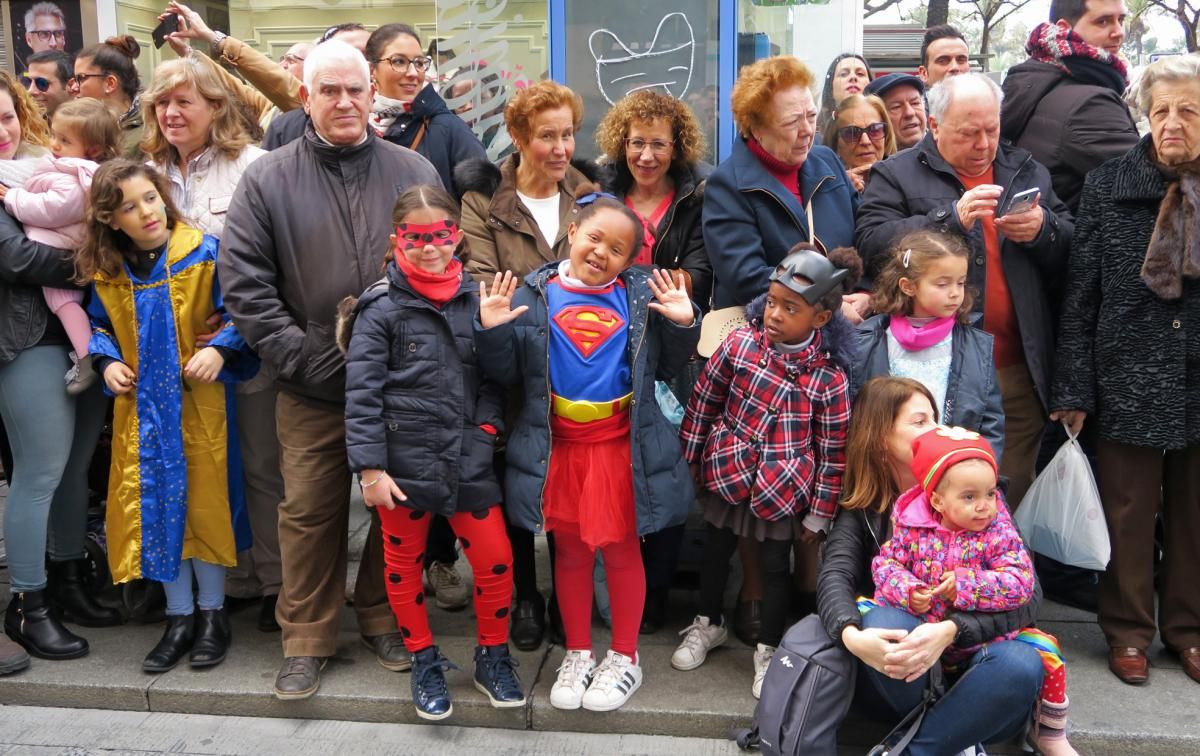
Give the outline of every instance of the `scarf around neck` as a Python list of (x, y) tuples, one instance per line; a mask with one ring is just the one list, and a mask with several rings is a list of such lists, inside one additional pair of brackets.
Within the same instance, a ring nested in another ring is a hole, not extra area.
[(379, 136), (383, 136), (394, 123), (399, 116), (410, 111), (412, 106), (412, 101), (403, 101), (387, 97), (376, 92), (373, 100), (372, 111), (369, 118), (370, 125)]
[(1127, 65), (1122, 58), (1087, 43), (1074, 30), (1064, 29), (1053, 23), (1043, 22), (1033, 29), (1026, 45), (1026, 52), (1036, 61), (1054, 65), (1069, 75), (1085, 83), (1110, 88), (1121, 96), (1127, 87)]
[(429, 272), (417, 267), (408, 261), (401, 251), (397, 251), (394, 256), (398, 267), (405, 276), (415, 292), (440, 309), (456, 295), (461, 285), (463, 267), (461, 262), (457, 257), (453, 258), (443, 273), (438, 274)]
[(1160, 173), (1169, 181), (1166, 194), (1163, 198), (1141, 270), (1141, 278), (1158, 297), (1165, 300), (1177, 300), (1182, 296), (1183, 280), (1200, 278), (1200, 159), (1173, 166), (1165, 166), (1159, 162), (1152, 150), (1151, 157)]
[(889, 320), (889, 331), (899, 344), (907, 351), (920, 351), (940, 343), (953, 329), (955, 322), (955, 316), (948, 316), (941, 318), (935, 318), (921, 326), (917, 326), (909, 316), (891, 316)]

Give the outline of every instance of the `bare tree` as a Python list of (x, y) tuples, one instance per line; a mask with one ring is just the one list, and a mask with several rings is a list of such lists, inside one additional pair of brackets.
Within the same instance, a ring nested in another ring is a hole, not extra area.
[(1150, 4), (1165, 11), (1177, 19), (1184, 31), (1184, 39), (1188, 52), (1194, 52), (1200, 51), (1200, 40), (1197, 35), (1200, 30), (1200, 0), (1150, 0)]
[(991, 35), (994, 29), (999, 26), (1014, 13), (1029, 4), (1030, 0), (958, 0), (973, 9), (969, 12), (969, 17), (977, 17), (981, 23), (982, 29), (980, 40), (979, 54), (983, 57), (982, 66), (984, 71), (989, 71), (989, 48)]
[(869, 17), (888, 8), (899, 4), (903, 0), (878, 0), (873, 3), (868, 0), (864, 0), (864, 18)]
[(1149, 28), (1147, 22), (1147, 17), (1152, 7), (1150, 0), (1127, 0), (1126, 4), (1128, 12), (1126, 27), (1126, 39), (1124, 44), (1128, 56), (1140, 65), (1144, 54), (1144, 41)]
[(949, 19), (949, 0), (929, 0), (927, 5), (926, 24), (927, 28), (948, 23)]

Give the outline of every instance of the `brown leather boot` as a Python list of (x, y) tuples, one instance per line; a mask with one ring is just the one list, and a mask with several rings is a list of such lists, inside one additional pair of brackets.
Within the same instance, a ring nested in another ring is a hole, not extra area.
[(0, 675), (12, 674), (24, 670), (30, 666), (30, 656), (21, 646), (11, 640), (6, 636), (0, 633)]

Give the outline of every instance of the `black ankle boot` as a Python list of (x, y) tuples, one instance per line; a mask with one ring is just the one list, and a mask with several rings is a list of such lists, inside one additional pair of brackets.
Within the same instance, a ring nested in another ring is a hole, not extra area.
[(72, 633), (51, 613), (44, 590), (15, 593), (6, 611), (4, 624), (6, 634), (35, 657), (51, 660), (62, 660), (78, 658), (87, 655), (89, 648), (86, 640)]
[(85, 585), (85, 560), (71, 560), (62, 562), (49, 562), (48, 586), (47, 590), (55, 607), (61, 611), (64, 619), (86, 627), (107, 627), (123, 624), (123, 619), (119, 611), (98, 604), (89, 593)]
[(198, 610), (195, 628), (195, 639), (189, 659), (191, 667), (203, 667), (214, 666), (224, 661), (231, 638), (231, 631), (225, 608), (213, 610)]
[(142, 669), (149, 673), (163, 673), (173, 668), (193, 646), (196, 622), (195, 615), (167, 615), (166, 628), (161, 639), (145, 658)]
[(534, 651), (541, 645), (545, 629), (545, 604), (541, 596), (537, 595), (535, 599), (519, 600), (514, 613), (510, 633), (510, 639), (517, 648), (522, 651)]

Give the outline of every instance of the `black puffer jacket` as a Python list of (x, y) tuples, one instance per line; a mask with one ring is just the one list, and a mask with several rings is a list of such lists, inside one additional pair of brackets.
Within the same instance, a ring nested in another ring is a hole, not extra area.
[[(893, 243), (906, 233), (927, 227), (964, 234), (972, 252), (967, 282), (976, 292), (974, 311), (983, 313), (986, 290), (986, 247), (982, 224), (976, 223), (968, 234), (963, 232), (955, 206), (965, 189), (957, 174), (940, 154), (930, 134), (915, 146), (874, 165), (858, 211), (855, 233), (858, 251), (868, 272), (877, 272)], [(1043, 406), (1049, 406), (1055, 330), (1054, 303), (1060, 295), (1074, 223), (1071, 214), (1054, 193), (1048, 171), (1027, 152), (1001, 142), (993, 164), (995, 184), (1005, 187), (999, 203), (1002, 208), (1014, 193), (1035, 187), (1041, 188), (1041, 204), (1047, 213), (1039, 237), (1023, 245), (1001, 236), (1001, 258), (1018, 323), (1026, 361)]]
[[(708, 311), (711, 296), (713, 275), (705, 246), (702, 223), (702, 211), (706, 177), (712, 171), (708, 165), (681, 166), (673, 164), (669, 173), (675, 188), (675, 195), (670, 208), (656, 230), (653, 257), (654, 265), (666, 269), (684, 269), (691, 277), (692, 299), (704, 313)], [(615, 195), (623, 201), (634, 180), (625, 161), (604, 164), (598, 177), (604, 190)]]
[(483, 510), (501, 501), (501, 492), (492, 464), (496, 434), (502, 431), (502, 394), (499, 386), (482, 375), (474, 346), (473, 322), (479, 308), (476, 284), (466, 275), (456, 295), (440, 310), (416, 293), (393, 261), (387, 267), (386, 279), (367, 290), (350, 313), (344, 303), (338, 330), (339, 343), (347, 348), (346, 385), (346, 447), (351, 470), (385, 469), (407, 496), (406, 507), (450, 516), (457, 512)]
[(1001, 134), (1003, 138), (1028, 151), (1050, 171), (1055, 192), (1073, 213), (1078, 209), (1080, 195), (1086, 174), (1108, 160), (1125, 154), (1137, 144), (1139, 137), (1134, 121), (1119, 94), (1109, 87), (1086, 83), (1054, 65), (1028, 60), (1008, 70), (1003, 86), (1005, 96), (1001, 113)]
[(29, 241), (19, 223), (9, 215), (0, 202), (0, 365), (7, 364), (23, 351), (40, 343), (45, 335), (49, 319), (49, 313), (41, 290), (41, 286), (70, 287), (69, 281), (73, 275), (73, 265), (70, 253), (50, 246)]
[(1132, 152), (1105, 165), (1088, 175), (1081, 198), (1080, 219), (1071, 254), (1067, 288), (1060, 327), (1052, 409), (1081, 409), (1089, 412), (1089, 424), (1097, 425), (1101, 439), (1149, 448), (1178, 449), (1200, 445), (1200, 280), (1184, 279), (1180, 300), (1162, 300), (1148, 288), (1139, 275), (1168, 183), (1150, 158), (1151, 137), (1146, 137)]
[[(841, 633), (849, 624), (862, 628), (862, 619), (856, 603), (857, 596), (873, 596), (875, 591), (870, 564), (890, 535), (890, 507), (885, 511), (840, 509), (827, 539), (817, 585), (818, 613), (830, 638), (841, 644)], [(1017, 609), (1006, 612), (954, 612), (948, 618), (960, 628), (953, 645), (962, 648), (983, 644), (1010, 632), (1035, 625), (1042, 596), (1041, 585), (1037, 583), (1031, 600)]]
[[(422, 124), (426, 124), (426, 131), (415, 151), (431, 162), (441, 178), (443, 187), (457, 196), (453, 178), (453, 168), (461, 161), (472, 159), (487, 159), (486, 150), (469, 126), (456, 114), (450, 111), (434, 87), (426, 85), (413, 101), (410, 112), (399, 117), (381, 138), (406, 148), (411, 146)], [(273, 120), (263, 141), (263, 149), (274, 150), (302, 136), (309, 120), (302, 108), (281, 115)]]

